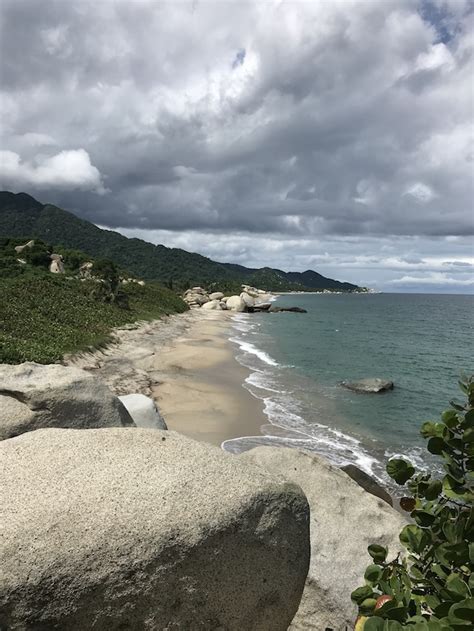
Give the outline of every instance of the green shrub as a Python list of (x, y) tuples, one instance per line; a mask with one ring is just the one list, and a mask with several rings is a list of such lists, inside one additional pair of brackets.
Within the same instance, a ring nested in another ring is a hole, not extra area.
[(462, 404), (451, 401), (451, 408), (441, 415), (441, 422), (429, 422), (422, 424), (421, 435), (428, 440), (427, 447), (429, 452), (441, 458), (445, 476), (440, 478), (424, 472), (417, 472), (411, 463), (403, 459), (394, 459), (388, 462), (387, 471), (397, 484), (407, 487), (409, 494), (400, 501), (401, 507), (409, 512), (414, 523), (405, 526), (400, 534), (400, 540), (409, 556), (387, 561), (387, 550), (378, 544), (369, 546), (368, 551), (373, 561), (365, 571), (365, 584), (354, 591), (350, 597), (359, 607), (359, 628), (365, 631), (396, 631), (400, 629), (415, 631), (441, 631), (445, 630), (466, 631), (474, 624), (474, 444), (474, 376), (462, 380), (459, 384), (468, 401)]

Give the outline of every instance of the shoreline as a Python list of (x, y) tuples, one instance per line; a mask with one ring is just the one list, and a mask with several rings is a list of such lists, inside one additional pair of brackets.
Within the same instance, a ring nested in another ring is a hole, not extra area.
[(71, 356), (62, 361), (67, 365), (73, 365), (94, 373), (118, 395), (140, 393), (153, 397), (169, 428), (197, 440), (221, 447), (225, 441), (249, 435), (261, 435), (261, 427), (268, 423), (263, 402), (248, 391), (243, 384), (252, 371), (237, 362), (235, 351), (229, 339), (232, 329), (232, 316), (226, 312), (194, 310), (144, 324), (116, 329), (114, 333), (114, 343), (105, 349)]

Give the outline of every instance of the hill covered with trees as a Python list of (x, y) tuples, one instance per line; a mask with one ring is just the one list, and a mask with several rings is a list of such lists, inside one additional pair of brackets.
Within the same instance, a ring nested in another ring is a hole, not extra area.
[(128, 238), (116, 232), (99, 228), (90, 222), (79, 218), (73, 214), (56, 206), (41, 203), (25, 193), (16, 194), (5, 191), (0, 193), (0, 236), (41, 239), (48, 243), (78, 250), (90, 256), (110, 259), (123, 268), (143, 279), (158, 281), (180, 290), (196, 284), (211, 286), (217, 283), (222, 290), (231, 290), (240, 286), (242, 282), (274, 291), (309, 290), (358, 291), (362, 289), (354, 285), (327, 278), (311, 270), (302, 273), (290, 272), (269, 268), (255, 269), (233, 264), (219, 263), (201, 255), (183, 250), (152, 244), (136, 238)]

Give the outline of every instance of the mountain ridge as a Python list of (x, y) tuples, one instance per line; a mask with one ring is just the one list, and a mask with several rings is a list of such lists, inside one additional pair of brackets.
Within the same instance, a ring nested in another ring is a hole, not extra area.
[(100, 228), (68, 211), (50, 204), (43, 204), (28, 194), (0, 191), (0, 235), (14, 237), (37, 238), (70, 248), (81, 250), (91, 256), (108, 258), (146, 280), (154, 280), (177, 286), (200, 284), (218, 284), (223, 287), (241, 282), (263, 286), (268, 290), (279, 291), (304, 290), (361, 291), (359, 286), (327, 278), (312, 270), (301, 272), (287, 272), (269, 267), (250, 268), (237, 264), (216, 262), (202, 255), (177, 248), (169, 248), (161, 244), (155, 245), (138, 238), (128, 238), (115, 231)]

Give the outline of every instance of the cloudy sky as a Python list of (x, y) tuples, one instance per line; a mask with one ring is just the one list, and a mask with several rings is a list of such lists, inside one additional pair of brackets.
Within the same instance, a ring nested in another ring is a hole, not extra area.
[(158, 243), (199, 252), (217, 260), (303, 271), (309, 267), (329, 276), (389, 291), (474, 292), (474, 233), (473, 58), (474, 4), (472, 0), (354, 0), (270, 1), (42, 0), (1, 0), (1, 188), (28, 192), (42, 201), (55, 203), (97, 224)]

